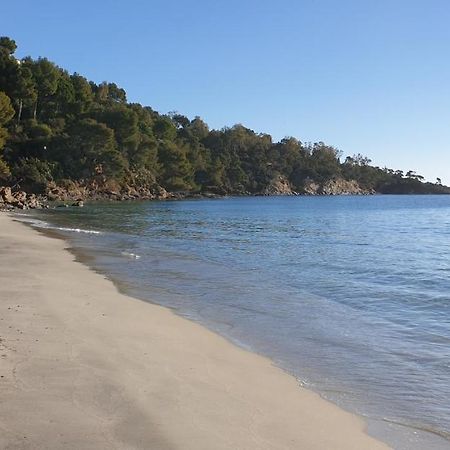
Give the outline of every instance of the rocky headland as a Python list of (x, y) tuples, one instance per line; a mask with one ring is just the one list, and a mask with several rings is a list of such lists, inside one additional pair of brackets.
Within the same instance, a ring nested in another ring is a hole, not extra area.
[(361, 188), (355, 180), (336, 179), (318, 183), (308, 179), (302, 191), (296, 191), (285, 177), (279, 176), (272, 181), (263, 191), (254, 193), (241, 191), (223, 193), (203, 192), (170, 192), (156, 183), (150, 186), (140, 187), (127, 184), (123, 185), (93, 182), (83, 184), (72, 182), (61, 185), (50, 183), (42, 194), (29, 193), (19, 188), (6, 187), (0, 187), (0, 209), (4, 210), (19, 209), (37, 209), (46, 208), (50, 205), (83, 206), (85, 201), (121, 201), (144, 200), (177, 200), (187, 198), (208, 198), (221, 197), (225, 195), (248, 196), (287, 196), (310, 195), (367, 195), (374, 194), (374, 191)]
[(130, 183), (120, 184), (106, 179), (83, 182), (68, 181), (62, 184), (50, 182), (41, 193), (30, 192), (30, 189), (24, 190), (20, 186), (12, 187), (5, 186), (0, 188), (0, 210), (47, 208), (51, 206), (83, 206), (85, 201), (122, 201), (145, 200), (178, 200), (190, 198), (213, 198), (227, 196), (330, 196), (353, 195), (398, 194), (450, 194), (450, 188), (430, 183), (417, 183), (385, 185), (378, 190), (363, 187), (358, 181), (352, 179), (348, 180), (340, 177), (326, 180), (321, 182), (307, 178), (300, 189), (295, 189), (287, 178), (281, 175), (276, 177), (263, 189), (257, 192), (250, 192), (243, 189), (225, 191), (205, 190), (195, 192), (189, 191), (170, 192), (156, 182), (149, 184), (141, 185)]

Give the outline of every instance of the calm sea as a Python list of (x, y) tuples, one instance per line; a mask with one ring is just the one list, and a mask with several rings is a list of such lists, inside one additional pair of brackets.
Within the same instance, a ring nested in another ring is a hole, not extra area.
[(448, 449), (450, 434), (450, 196), (373, 196), (369, 197), (300, 197), (230, 198), (210, 200), (92, 204), (82, 208), (61, 208), (39, 213), (37, 225), (60, 229), (78, 250), (91, 256), (91, 264), (117, 282), (120, 289), (135, 296), (173, 308), (180, 314), (202, 323), (242, 346), (270, 357), (275, 363), (296, 376), (299, 382), (345, 408), (368, 418), (370, 432), (383, 438), (399, 449)]

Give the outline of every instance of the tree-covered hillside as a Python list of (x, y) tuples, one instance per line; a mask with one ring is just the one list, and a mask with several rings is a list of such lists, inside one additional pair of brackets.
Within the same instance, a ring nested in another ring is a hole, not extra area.
[(149, 187), (159, 185), (169, 191), (208, 192), (223, 194), (269, 193), (275, 179), (300, 193), (308, 192), (311, 186), (321, 186), (332, 180), (355, 180), (363, 190), (385, 193), (411, 193), (448, 192), (440, 183), (423, 183), (420, 176), (410, 171), (406, 173), (370, 166), (370, 160), (360, 155), (343, 159), (340, 150), (321, 142), (304, 144), (291, 136), (275, 143), (269, 134), (259, 134), (241, 125), (212, 131), (200, 117), (190, 119), (178, 113), (160, 114), (150, 107), (127, 102), (126, 92), (114, 83), (105, 82), (97, 84), (76, 73), (71, 74), (45, 58), (34, 59), (29, 56), (20, 60), (15, 58), (16, 44), (11, 38), (1, 37), (0, 43), (0, 184), (16, 185), (28, 191), (45, 192), (48, 186), (63, 186), (69, 183), (100, 186), (104, 185)]

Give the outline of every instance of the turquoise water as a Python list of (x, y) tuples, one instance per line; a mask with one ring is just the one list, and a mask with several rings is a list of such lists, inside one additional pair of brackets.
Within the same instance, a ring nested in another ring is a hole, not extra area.
[(344, 407), (367, 417), (372, 432), (400, 448), (450, 449), (450, 257), (450, 196), (373, 196), (369, 197), (295, 197), (231, 198), (193, 201), (114, 203), (89, 205), (84, 208), (61, 208), (39, 213), (40, 225), (63, 229), (75, 247), (94, 256), (93, 265), (116, 280), (127, 293), (173, 308), (180, 314), (205, 324), (243, 346), (268, 356), (277, 364), (295, 375), (301, 383)]

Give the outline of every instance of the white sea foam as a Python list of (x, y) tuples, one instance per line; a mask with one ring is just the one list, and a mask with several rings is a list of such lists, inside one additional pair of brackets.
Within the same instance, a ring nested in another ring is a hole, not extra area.
[(20, 216), (21, 216), (21, 218), (16, 220), (25, 223), (27, 223), (34, 226), (41, 228), (52, 228), (52, 226), (47, 222), (37, 219), (32, 218), (25, 214), (15, 214), (15, 217)]
[(100, 231), (84, 229), (79, 228), (61, 227), (56, 226), (52, 225), (45, 221), (29, 217), (25, 214), (16, 214), (16, 216), (20, 216), (20, 222), (28, 223), (33, 226), (40, 228), (50, 229), (67, 232), (72, 232), (98, 235), (102, 234)]
[(59, 227), (54, 227), (50, 226), (49, 228), (51, 228), (62, 231), (72, 232), (89, 234), (93, 234), (98, 235), (103, 234), (99, 231), (93, 230), (89, 230), (77, 228)]

